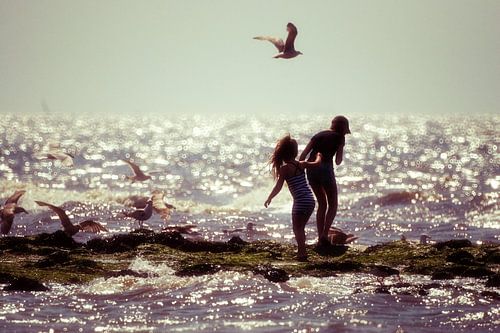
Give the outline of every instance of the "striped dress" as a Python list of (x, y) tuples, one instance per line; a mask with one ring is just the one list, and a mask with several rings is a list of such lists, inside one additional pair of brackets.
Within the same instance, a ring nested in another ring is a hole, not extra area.
[(313, 213), (315, 206), (315, 201), (311, 190), (306, 180), (305, 173), (301, 173), (293, 176), (286, 179), (287, 184), (292, 196), (294, 201), (292, 211), (292, 215), (300, 215), (309, 217)]

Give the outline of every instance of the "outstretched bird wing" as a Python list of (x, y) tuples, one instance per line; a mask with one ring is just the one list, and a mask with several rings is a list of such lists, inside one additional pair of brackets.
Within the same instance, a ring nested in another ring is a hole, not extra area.
[(43, 202), (39, 201), (34, 201), (40, 206), (44, 206), (48, 207), (54, 212), (58, 215), (59, 218), (64, 229), (69, 229), (67, 230), (74, 228), (74, 226), (71, 222), (69, 218), (63, 209), (59, 207)]
[(0, 218), (0, 232), (3, 234), (8, 234), (12, 226), (15, 214), (15, 210), (16, 204), (14, 203), (10, 203), (5, 205), (1, 211)]
[(164, 193), (160, 191), (154, 191), (152, 194), (153, 207), (154, 211), (160, 215), (162, 219), (167, 220), (168, 220), (171, 214), (171, 205), (167, 206), (163, 199), (164, 199)]
[(139, 166), (132, 162), (128, 160), (122, 159), (123, 162), (127, 163), (132, 170), (136, 176), (145, 176), (145, 174), (140, 170)]
[(26, 191), (24, 190), (18, 190), (6, 200), (5, 204), (8, 205), (6, 204), (12, 203), (17, 204), (18, 201), (21, 196), (25, 194)]
[(294, 42), (298, 32), (297, 29), (293, 23), (288, 23), (287, 26), (288, 36), (284, 45), (284, 49), (283, 52), (295, 51), (294, 44)]
[(272, 43), (278, 50), (279, 52), (283, 52), (285, 48), (285, 44), (281, 38), (279, 38), (268, 36), (256, 36), (258, 37), (254, 37), (254, 39), (259, 40), (268, 41)]
[(87, 232), (97, 233), (102, 232), (108, 232), (108, 229), (103, 226), (99, 223), (91, 220), (87, 220), (82, 222), (81, 222), (78, 224), (80, 228), (80, 230)]
[(63, 166), (69, 167), (73, 167), (73, 156), (69, 154), (65, 153), (61, 151), (51, 151), (47, 153), (47, 158), (59, 160)]

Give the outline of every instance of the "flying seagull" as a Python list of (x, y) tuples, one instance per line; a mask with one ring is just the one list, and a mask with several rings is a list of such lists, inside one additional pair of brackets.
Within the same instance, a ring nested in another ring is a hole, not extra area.
[(51, 210), (57, 214), (60, 220), (63, 227), (63, 231), (70, 237), (74, 235), (80, 231), (85, 232), (99, 233), (100, 231), (109, 232), (106, 228), (99, 223), (91, 220), (86, 220), (76, 225), (72, 224), (69, 218), (63, 209), (59, 207), (43, 202), (38, 201), (34, 201), (40, 206), (48, 206)]
[(152, 192), (152, 196), (151, 198), (154, 211), (159, 214), (164, 221), (166, 221), (170, 218), (171, 212), (171, 210), (176, 208), (173, 205), (169, 204), (164, 201), (164, 192), (157, 190), (156, 190)]
[(153, 210), (153, 200), (149, 199), (146, 204), (147, 205), (143, 208), (137, 209), (134, 211), (129, 213), (125, 213), (125, 216), (128, 217), (132, 218), (138, 221), (139, 221), (139, 227), (142, 228), (143, 221), (147, 220), (152, 216)]
[(146, 174), (142, 171), (141, 170), (138, 165), (128, 160), (124, 159), (121, 160), (126, 163), (127, 163), (135, 175), (131, 176), (127, 176), (127, 179), (131, 180), (132, 182), (133, 183), (137, 181), (141, 182), (144, 181), (151, 179), (151, 176)]
[(296, 51), (294, 47), (294, 42), (297, 35), (297, 29), (293, 23), (288, 23), (287, 26), (288, 36), (285, 43), (281, 38), (279, 38), (268, 36), (260, 36), (254, 37), (254, 39), (261, 40), (269, 41), (277, 48), (279, 52), (274, 58), (282, 58), (286, 59), (293, 58), (297, 56), (303, 54), (299, 51)]
[(73, 163), (74, 155), (65, 152), (60, 148), (60, 144), (56, 143), (49, 143), (48, 148), (43, 151), (35, 156), (36, 158), (40, 159), (59, 160), (63, 166), (68, 167), (73, 167)]
[(18, 190), (12, 195), (7, 199), (4, 205), (0, 210), (0, 232), (5, 235), (9, 233), (11, 229), (14, 219), (15, 215), (22, 212), (28, 214), (28, 212), (17, 204), (20, 197), (27, 191), (23, 190)]

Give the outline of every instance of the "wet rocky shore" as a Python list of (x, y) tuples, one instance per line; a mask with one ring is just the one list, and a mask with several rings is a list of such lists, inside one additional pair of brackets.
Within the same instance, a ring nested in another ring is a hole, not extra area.
[[(270, 241), (246, 242), (235, 236), (226, 243), (187, 239), (177, 232), (166, 232), (158, 233), (143, 229), (126, 234), (119, 234), (104, 238), (95, 238), (85, 243), (78, 243), (61, 231), (49, 234), (21, 237), (0, 237), (0, 249), (2, 256), (0, 263), (0, 284), (5, 284), (4, 291), (40, 291), (49, 290), (48, 283), (78, 284), (85, 283), (97, 278), (107, 278), (119, 276), (148, 277), (147, 273), (130, 270), (129, 265), (138, 255), (151, 262), (164, 263), (173, 268), (178, 276), (187, 276), (212, 274), (221, 270), (247, 272), (261, 275), (273, 282), (285, 282), (291, 277), (308, 276), (325, 277), (345, 273), (360, 272), (372, 274), (380, 280), (379, 292), (387, 292), (389, 287), (382, 282), (384, 278), (401, 274), (420, 274), (430, 276), (432, 280), (445, 280), (461, 277), (477, 278), (478, 282), (493, 289), (486, 295), (499, 300), (499, 293), (493, 290), (500, 287), (500, 243), (475, 245), (465, 239), (457, 239), (426, 245), (405, 241), (397, 241), (364, 248), (343, 246), (333, 246), (317, 249), (312, 246), (308, 248), (309, 262), (299, 262), (295, 260), (295, 245)], [(425, 292), (426, 286), (420, 286), (419, 292)], [(401, 280), (398, 285), (405, 285)]]

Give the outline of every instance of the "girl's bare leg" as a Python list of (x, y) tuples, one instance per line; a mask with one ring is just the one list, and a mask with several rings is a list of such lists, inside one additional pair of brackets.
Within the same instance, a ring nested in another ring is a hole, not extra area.
[(305, 227), (309, 219), (309, 216), (303, 215), (293, 215), (292, 220), (293, 230), (298, 247), (297, 257), (302, 258), (307, 257), (306, 248), (306, 243), (305, 245), (306, 238), (305, 231)]

